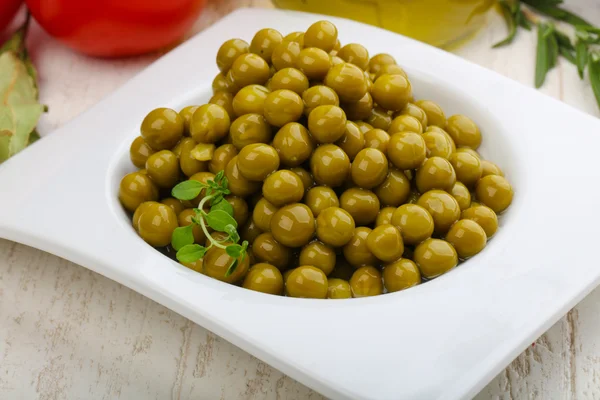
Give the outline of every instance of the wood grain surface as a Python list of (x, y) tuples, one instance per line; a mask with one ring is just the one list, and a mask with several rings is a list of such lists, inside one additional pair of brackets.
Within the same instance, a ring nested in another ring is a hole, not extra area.
[[(322, 399), (320, 395), (192, 322), (135, 292), (84, 268), (38, 250), (0, 239), (0, 399)], [(600, 399), (600, 290), (598, 288), (520, 355), (478, 395), (477, 399)], [(73, 53), (50, 38), (34, 25), (30, 39), (30, 47), (40, 74), (41, 100), (51, 107), (40, 123), (40, 132), (46, 134), (83, 112), (122, 84), (155, 59), (156, 55), (113, 61), (93, 59)], [(462, 48), (455, 51), (458, 55), (528, 85), (532, 85), (536, 33), (520, 32), (518, 39), (512, 46), (492, 51), (489, 46), (506, 35), (503, 21), (496, 15), (491, 13), (488, 27)], [(600, 115), (587, 80), (580, 81), (573, 66), (561, 60), (541, 91), (596, 116)], [(212, 0), (195, 25), (194, 32), (200, 31), (237, 7), (245, 6), (272, 7), (268, 0)], [(600, 4), (587, 0), (567, 0), (567, 6), (600, 25)]]

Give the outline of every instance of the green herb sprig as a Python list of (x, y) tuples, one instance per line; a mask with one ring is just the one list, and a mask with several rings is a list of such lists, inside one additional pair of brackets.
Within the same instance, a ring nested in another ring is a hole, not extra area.
[[(171, 243), (173, 248), (177, 251), (176, 256), (180, 262), (189, 263), (194, 262), (204, 257), (208, 250), (214, 247), (223, 249), (234, 260), (224, 276), (229, 276), (237, 269), (238, 261), (243, 261), (247, 255), (248, 242), (244, 241), (239, 245), (240, 236), (237, 230), (238, 225), (233, 216), (234, 210), (232, 206), (224, 197), (230, 193), (227, 179), (221, 170), (213, 180), (209, 180), (205, 183), (193, 180), (188, 180), (180, 183), (172, 189), (172, 196), (180, 200), (193, 200), (204, 191), (204, 195), (195, 211), (196, 215), (192, 219), (192, 224), (176, 228), (173, 233)], [(210, 243), (208, 247), (203, 246), (194, 242), (193, 230), (195, 226), (200, 226)], [(217, 241), (208, 231), (207, 226), (216, 231), (225, 233), (225, 238)], [(209, 212), (205, 212), (205, 206), (211, 205)]]
[[(584, 80), (586, 68), (598, 104), (600, 108), (600, 29), (579, 16), (560, 7), (564, 0), (499, 0), (499, 5), (508, 28), (508, 37), (492, 46), (496, 48), (511, 44), (517, 35), (519, 27), (530, 31), (532, 23), (537, 26), (537, 43), (534, 87), (539, 88), (545, 83), (546, 74), (555, 67), (559, 56), (561, 56), (576, 66), (580, 78)], [(558, 29), (551, 20), (563, 22), (572, 25), (575, 29), (575, 41), (572, 41), (568, 34)], [(550, 18), (542, 21), (535, 13)]]
[(515, 37), (519, 26), (527, 30), (531, 30), (531, 24), (521, 9), (521, 5), (519, 1), (511, 3), (505, 0), (498, 1), (500, 7), (507, 25), (509, 32), (508, 36), (503, 40), (493, 45), (493, 48), (501, 47), (511, 43)]
[(558, 56), (558, 43), (556, 39), (554, 25), (550, 23), (543, 23), (543, 22), (538, 25), (538, 44), (536, 54), (535, 84), (536, 88), (541, 87), (545, 80), (547, 72), (553, 68), (556, 64)]

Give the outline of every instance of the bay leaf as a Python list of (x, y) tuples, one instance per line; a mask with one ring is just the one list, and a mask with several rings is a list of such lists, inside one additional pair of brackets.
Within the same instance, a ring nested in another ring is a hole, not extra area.
[(9, 158), (10, 154), (9, 153), (10, 144), (13, 134), (16, 129), (16, 124), (14, 120), (13, 116), (8, 107), (0, 107), (0, 163), (5, 160)]
[(25, 44), (25, 39), (28, 31), (31, 18), (30, 14), (27, 13), (25, 22), (9, 39), (0, 46), (0, 54), (10, 51), (14, 53), (22, 60), (26, 67), (29, 74), (33, 78), (33, 83), (37, 94), (37, 72), (32, 62)]
[(44, 111), (45, 107), (37, 102), (37, 89), (34, 81), (25, 63), (11, 50), (0, 53), (0, 163), (25, 148), (30, 140), (30, 135), (34, 130), (41, 115)]
[(31, 144), (35, 142), (41, 138), (41, 137), (37, 131), (37, 129), (34, 129), (31, 133), (29, 139), (29, 144)]

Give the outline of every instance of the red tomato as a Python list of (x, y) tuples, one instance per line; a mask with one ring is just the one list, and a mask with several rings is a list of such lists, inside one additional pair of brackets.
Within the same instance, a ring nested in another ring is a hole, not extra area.
[(72, 48), (89, 55), (103, 57), (113, 57), (137, 55), (160, 49), (175, 43), (191, 28), (203, 7), (206, 0), (38, 0), (26, 0), (26, 3), (35, 19), (49, 34)]
[(23, 0), (0, 0), (0, 32), (4, 31), (12, 20), (23, 2)]

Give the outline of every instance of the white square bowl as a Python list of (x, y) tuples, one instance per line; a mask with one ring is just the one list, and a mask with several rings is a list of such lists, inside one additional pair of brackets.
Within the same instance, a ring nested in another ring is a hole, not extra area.
[[(129, 287), (191, 319), (326, 396), (347, 399), (451, 399), (472, 397), (521, 351), (597, 285), (599, 279), (597, 227), (600, 214), (599, 165), (600, 121), (499, 75), (437, 49), (383, 30), (343, 19), (285, 11), (248, 9), (237, 11), (163, 57), (95, 107), (0, 166), (0, 237), (24, 243), (73, 261)], [(216, 281), (178, 265), (144, 243), (133, 230), (117, 199), (118, 180), (133, 168), (128, 159), (129, 144), (139, 133), (139, 125), (147, 111), (160, 106), (178, 108), (209, 99), (212, 77), (217, 73), (214, 57), (222, 41), (235, 36), (249, 40), (257, 30), (268, 26), (286, 33), (305, 29), (313, 22), (327, 17), (338, 26), (342, 43), (362, 42), (371, 53), (390, 52), (408, 72), (417, 98), (426, 98), (439, 102), (449, 114), (461, 112), (472, 117), (482, 128), (484, 138), (481, 153), (501, 165), (516, 190), (513, 204), (501, 221), (501, 229), (483, 252), (446, 275), (410, 290), (378, 297), (338, 301), (306, 300), (265, 295)]]

